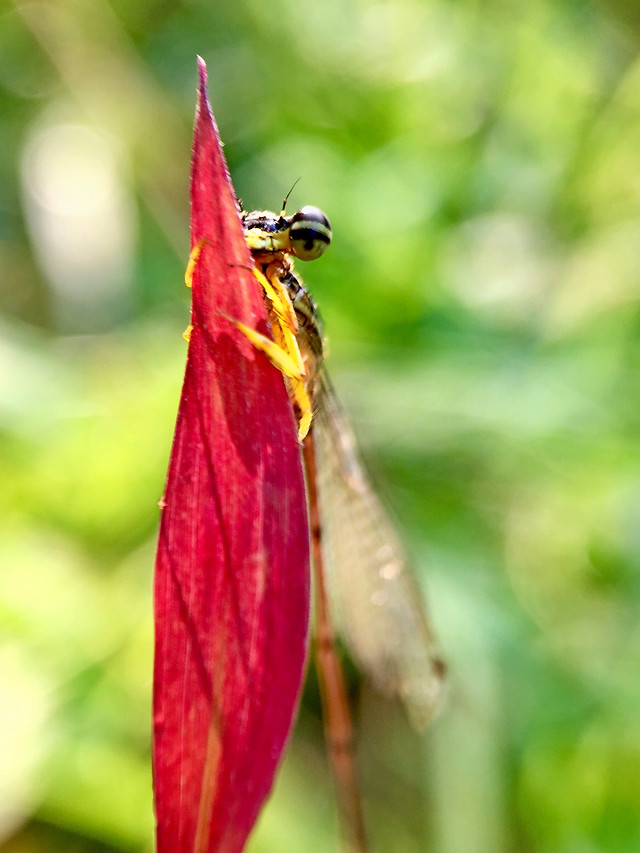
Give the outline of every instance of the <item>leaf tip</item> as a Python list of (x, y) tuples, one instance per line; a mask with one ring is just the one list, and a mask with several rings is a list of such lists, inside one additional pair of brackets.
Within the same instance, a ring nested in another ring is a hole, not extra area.
[(199, 86), (200, 92), (206, 95), (207, 73), (207, 69), (206, 64), (203, 58), (199, 55), (197, 55), (197, 60), (199, 80)]

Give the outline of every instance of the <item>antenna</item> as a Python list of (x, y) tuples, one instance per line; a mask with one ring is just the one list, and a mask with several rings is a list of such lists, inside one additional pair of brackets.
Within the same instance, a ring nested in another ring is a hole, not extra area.
[(286, 195), (284, 199), (280, 216), (284, 216), (286, 205), (291, 194), (293, 190), (301, 179), (301, 177), (298, 177)]

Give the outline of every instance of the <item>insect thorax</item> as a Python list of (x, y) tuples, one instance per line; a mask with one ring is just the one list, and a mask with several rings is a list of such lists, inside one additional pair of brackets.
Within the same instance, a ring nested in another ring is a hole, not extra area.
[(242, 221), (246, 239), (250, 249), (254, 255), (290, 254), (289, 233), (290, 223), (289, 219), (269, 211), (242, 212)]

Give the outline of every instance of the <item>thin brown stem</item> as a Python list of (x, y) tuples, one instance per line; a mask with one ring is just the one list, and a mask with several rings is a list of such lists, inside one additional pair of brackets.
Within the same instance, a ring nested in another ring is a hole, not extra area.
[(349, 853), (368, 853), (353, 746), (353, 728), (342, 666), (336, 649), (334, 632), (330, 616), (323, 564), (322, 537), (316, 470), (316, 460), (312, 428), (304, 440), (303, 453), (307, 479), (312, 558), (314, 571), (316, 620), (315, 658), (322, 700), (325, 735), (331, 765), (336, 785), (341, 820)]

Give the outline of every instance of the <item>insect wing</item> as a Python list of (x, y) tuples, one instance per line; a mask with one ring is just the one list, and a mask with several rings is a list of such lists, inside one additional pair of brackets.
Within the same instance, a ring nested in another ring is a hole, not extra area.
[(398, 533), (370, 484), (358, 455), (355, 436), (338, 403), (324, 371), (313, 428), (318, 459), (318, 483), (324, 552), (327, 556), (329, 583), (339, 628), (356, 660), (382, 693), (399, 695), (406, 705), (412, 724), (422, 729), (433, 715), (442, 692), (445, 666), (438, 654), (421, 595), (409, 568)]

